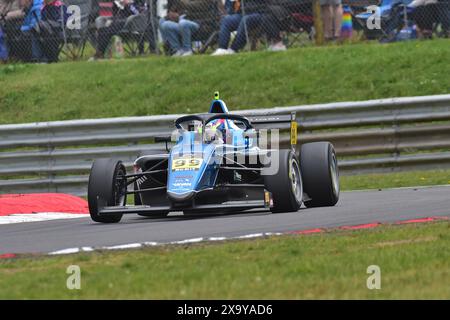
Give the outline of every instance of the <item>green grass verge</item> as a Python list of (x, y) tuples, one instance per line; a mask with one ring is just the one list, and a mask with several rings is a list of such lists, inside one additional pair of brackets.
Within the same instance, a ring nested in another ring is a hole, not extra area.
[(380, 189), (400, 187), (426, 186), (450, 184), (450, 170), (426, 170), (422, 171), (411, 171), (391, 173), (373, 174), (368, 174), (345, 176), (340, 176), (341, 189), (346, 191), (350, 190), (373, 189)]
[(382, 98), (398, 96), (413, 96), (450, 93), (450, 84), (448, 80), (450, 47), (447, 39), (422, 42), (408, 42), (385, 45), (377, 44), (363, 44), (339, 46), (299, 48), (280, 53), (254, 52), (224, 57), (197, 56), (181, 59), (151, 56), (146, 58), (103, 61), (93, 63), (85, 62), (68, 62), (49, 65), (12, 65), (0, 66), (0, 123), (16, 123), (57, 120), (198, 112), (207, 110), (214, 91), (219, 90), (231, 109), (258, 108), (278, 106)]
[[(335, 231), (317, 235), (273, 237), (266, 239), (186, 246), (171, 246), (128, 251), (89, 253), (55, 257), (39, 257), (0, 261), (0, 299), (25, 298), (40, 299), (111, 298), (214, 299), (241, 299), (348, 298), (377, 299), (381, 298), (422, 299), (450, 299), (450, 288), (448, 280), (450, 276), (450, 225), (447, 221), (422, 225), (384, 226), (372, 230), (356, 231)], [(66, 268), (73, 263), (81, 267), (81, 290), (67, 290), (66, 285)], [(367, 268), (371, 265), (378, 265), (381, 269), (381, 290), (367, 290), (366, 283), (368, 277)]]

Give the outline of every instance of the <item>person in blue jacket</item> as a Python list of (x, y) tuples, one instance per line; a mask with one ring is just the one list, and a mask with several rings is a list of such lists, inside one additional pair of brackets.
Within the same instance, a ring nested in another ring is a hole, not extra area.
[(42, 54), (41, 48), (39, 44), (39, 40), (31, 34), (41, 18), (41, 11), (43, 6), (44, 0), (21, 0), (21, 4), (24, 9), (25, 7), (25, 17), (23, 23), (21, 27), (21, 31), (25, 37), (25, 39), (30, 39), (31, 43), (31, 61), (38, 61)]

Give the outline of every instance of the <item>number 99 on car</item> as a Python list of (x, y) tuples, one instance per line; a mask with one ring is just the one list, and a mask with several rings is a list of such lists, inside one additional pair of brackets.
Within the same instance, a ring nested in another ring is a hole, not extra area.
[(184, 171), (195, 170), (199, 170), (203, 161), (203, 159), (199, 157), (182, 157), (178, 158), (174, 158), (172, 161), (172, 171)]

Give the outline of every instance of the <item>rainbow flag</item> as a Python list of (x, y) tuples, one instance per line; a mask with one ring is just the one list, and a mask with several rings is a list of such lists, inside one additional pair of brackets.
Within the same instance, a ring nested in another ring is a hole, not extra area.
[(353, 31), (352, 24), (352, 19), (350, 7), (345, 5), (343, 8), (343, 17), (341, 27), (341, 38), (351, 38), (352, 34), (352, 29)]

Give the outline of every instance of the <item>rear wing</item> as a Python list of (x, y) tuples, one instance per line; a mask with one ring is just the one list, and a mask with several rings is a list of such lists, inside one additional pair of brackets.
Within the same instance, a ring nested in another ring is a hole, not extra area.
[(296, 118), (296, 113), (294, 112), (290, 114), (280, 115), (273, 115), (261, 116), (247, 117), (250, 121), (252, 125), (256, 130), (260, 130), (264, 129), (266, 130), (277, 129), (281, 131), (290, 129), (290, 142), (291, 146), (295, 148), (297, 144), (298, 140), (298, 124)]

